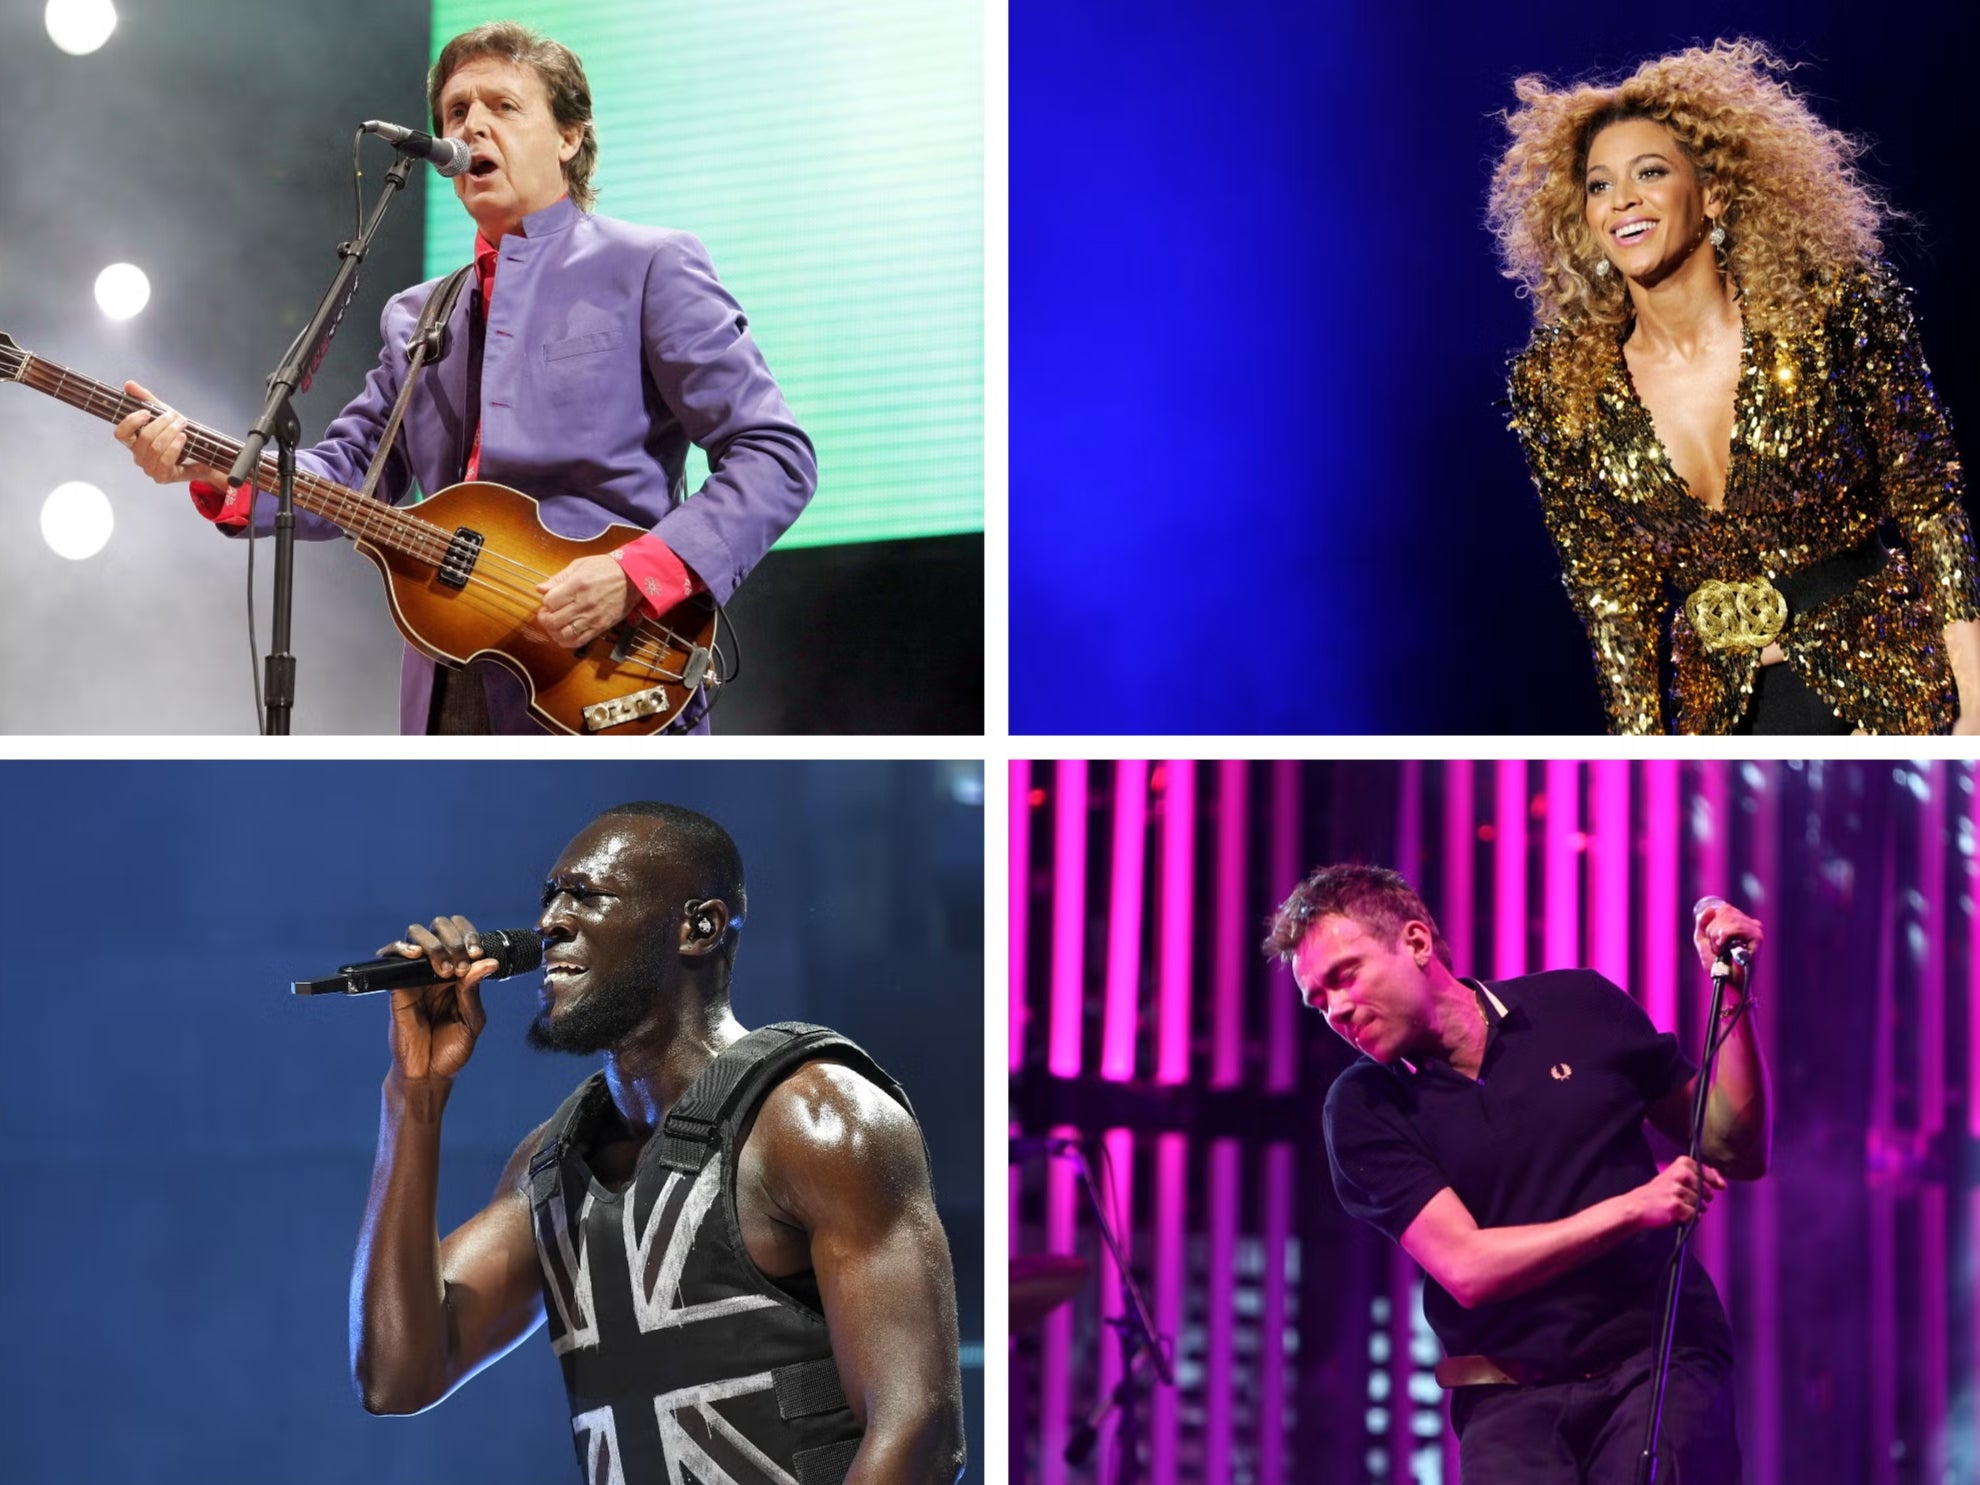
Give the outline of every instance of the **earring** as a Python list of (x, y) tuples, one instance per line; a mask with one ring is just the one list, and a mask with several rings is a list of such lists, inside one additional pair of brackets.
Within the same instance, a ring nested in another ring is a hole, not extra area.
[(1714, 249), (1722, 248), (1726, 240), (1727, 235), (1724, 226), (1715, 220), (1713, 225), (1708, 235), (1708, 241)]
[(1599, 259), (1593, 271), (1597, 278), (1606, 278), (1610, 272), (1611, 268), (1610, 261), (1606, 257)]

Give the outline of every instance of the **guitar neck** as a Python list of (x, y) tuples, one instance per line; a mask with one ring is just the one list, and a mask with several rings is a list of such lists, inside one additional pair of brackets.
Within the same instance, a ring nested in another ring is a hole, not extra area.
[[(296, 505), (331, 521), (347, 533), (397, 551), (426, 556), (431, 550), (431, 528), (422, 520), (357, 491), (299, 468), (295, 478)], [(0, 362), (0, 374), (114, 425), (138, 410), (159, 414), (161, 407), (16, 348), (8, 348)], [(243, 442), (189, 421), (184, 462), (230, 469), (243, 450)], [(265, 452), (256, 470), (255, 487), (273, 491), (280, 480), (275, 454)]]

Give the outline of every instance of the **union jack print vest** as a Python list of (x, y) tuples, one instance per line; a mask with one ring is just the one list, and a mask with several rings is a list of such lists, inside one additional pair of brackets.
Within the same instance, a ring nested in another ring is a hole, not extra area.
[(734, 1188), (743, 1131), (768, 1092), (805, 1062), (845, 1063), (908, 1108), (901, 1088), (853, 1042), (825, 1028), (791, 1021), (760, 1027), (718, 1055), (674, 1105), (640, 1154), (633, 1179), (617, 1194), (597, 1182), (584, 1156), (610, 1097), (601, 1071), (577, 1088), (552, 1119), (530, 1165), (532, 1215), (552, 1347), (561, 1362), (571, 1410), (577, 1460), (587, 1485), (835, 1485), (844, 1478), (863, 1434), (844, 1398), (815, 1282), (809, 1273), (775, 1284), (755, 1267), (744, 1248)]

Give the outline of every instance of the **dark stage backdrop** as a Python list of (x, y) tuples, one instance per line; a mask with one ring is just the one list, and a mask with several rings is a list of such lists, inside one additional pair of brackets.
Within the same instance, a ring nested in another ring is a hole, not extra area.
[(1970, 7), (1678, 1), (1644, 10), (1582, 4), (1231, 6), (1204, 0), (1015, 0), (1010, 23), (1011, 730), (1032, 733), (1571, 733), (1603, 730), (1593, 673), (1502, 406), (1504, 363), (1528, 334), (1528, 311), (1498, 274), (1482, 208), (1514, 76), (1536, 70), (1560, 80), (1723, 35), (1754, 34), (1805, 66), (1794, 78), (1830, 123), (1877, 138), (1868, 169), (1924, 226), (1891, 253), (1918, 296), (1927, 353), (1969, 449), (1980, 431), (1980, 371), (1964, 328), (1975, 307), (1965, 239), (1977, 220), (1959, 168), (1976, 34)]
[[(1333, 1192), (1320, 1117), (1329, 1085), (1355, 1056), (1258, 952), (1265, 917), (1313, 865), (1350, 859), (1392, 865), (1417, 884), (1449, 940), (1459, 972), (1493, 978), (1586, 964), (1622, 986), (1696, 1058), (1710, 989), (1689, 943), (1691, 903), (1718, 894), (1753, 911), (1768, 935), (1756, 967), (1756, 1026), (1771, 1070), (1776, 1118), (1771, 1172), (1716, 1202), (1691, 1247), (1721, 1293), (1736, 1339), (1739, 1424), (1747, 1485), (1947, 1485), (1980, 1477), (1980, 1288), (1980, 774), (1970, 763), (1486, 762), (1253, 763), (1132, 760), (1012, 764), (1010, 1065), (1012, 1134), (1083, 1136), (1161, 1331), (1173, 1339), (1176, 1381), (1143, 1409), (1147, 1485), (1443, 1485), (1458, 1478), (1433, 1368), (1442, 1351), (1421, 1316), (1421, 1273), (1396, 1244), (1344, 1214)], [(1112, 1336), (1098, 1324), (1124, 1307), (1069, 1162), (1031, 1159), (1010, 1169), (1011, 1252), (1081, 1253), (1096, 1265), (1092, 1282), (1013, 1346), (1013, 1459), (1033, 1459), (1036, 1485), (1078, 1485), (1059, 1459), (1074, 1426), (1120, 1375)]]
[[(385, 999), (292, 998), (289, 980), (323, 975), (443, 911), (492, 927), (533, 923), (542, 877), (567, 840), (603, 807), (654, 796), (704, 810), (732, 831), (745, 860), (751, 908), (736, 968), (734, 1007), (746, 1024), (800, 1017), (843, 1028), (905, 1084), (923, 1121), (958, 1278), (966, 1358), (980, 1357), (982, 1329), (982, 825), (980, 764), (914, 763), (9, 764), (0, 769), (0, 888), (35, 929), (6, 972), (9, 1010), (0, 1059), (0, 1179), (9, 1194), (0, 1305), (15, 1331), (0, 1368), (0, 1478), (15, 1481), (545, 1482), (575, 1477), (560, 1372), (540, 1332), (436, 1410), (408, 1420), (365, 1415), (348, 1382), (346, 1295), (388, 1061)], [(509, 1151), (596, 1062), (531, 1052), (521, 1038), (535, 1003), (535, 976), (485, 988), (490, 1025), (447, 1110), (438, 1219), (444, 1232), (486, 1203)], [(964, 1368), (973, 1445), (980, 1438), (981, 1364)]]

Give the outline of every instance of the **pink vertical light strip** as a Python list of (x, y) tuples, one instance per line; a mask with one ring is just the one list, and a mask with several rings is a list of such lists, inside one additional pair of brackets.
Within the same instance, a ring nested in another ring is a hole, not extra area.
[(1286, 1485), (1284, 1423), (1287, 1406), (1286, 1334), (1287, 1330), (1287, 1268), (1292, 1231), (1295, 1149), (1289, 1144), (1273, 1144), (1266, 1149), (1261, 1231), (1264, 1269), (1260, 1340), (1257, 1479), (1260, 1485)]
[(1443, 838), (1444, 880), (1440, 898), (1434, 909), (1454, 957), (1458, 974), (1477, 974), (1475, 935), (1474, 870), (1476, 839), (1474, 777), (1475, 764), (1467, 759), (1445, 763)]
[(1246, 898), (1249, 833), (1249, 763), (1228, 759), (1217, 764), (1219, 778), (1216, 853), (1216, 925), (1212, 982), (1214, 1027), (1210, 1086), (1214, 1089), (1239, 1087), (1243, 1076), (1244, 1030), (1243, 988), (1246, 969), (1257, 949), (1259, 913)]
[[(1120, 1353), (1115, 1332), (1103, 1324), (1106, 1320), (1126, 1314), (1127, 1303), (1117, 1269), (1097, 1237), (1094, 1253), (1099, 1272), (1096, 1288), (1098, 1352), (1098, 1378), (1093, 1396), (1096, 1400), (1109, 1395), (1121, 1377)], [(1113, 1208), (1108, 1215), (1116, 1224), (1116, 1235), (1131, 1272), (1134, 1266), (1134, 1175), (1135, 1139), (1132, 1131), (1120, 1128), (1108, 1130), (1103, 1143), (1111, 1167)], [(1114, 1447), (1112, 1427), (1118, 1421), (1117, 1414), (1103, 1431), (1090, 1458), (1097, 1460), (1110, 1458)], [(1110, 1199), (1107, 1172), (1096, 1169), (1093, 1174), (1103, 1201)]]
[[(1968, 950), (1967, 1012), (1969, 1032), (1965, 1088), (1970, 1134), (1980, 1139), (1980, 950), (1972, 946), (1980, 943), (1980, 765), (1965, 764), (1970, 814), (1969, 848), (1964, 861), (1966, 915), (1964, 932)], [(1968, 1350), (1969, 1386), (1980, 1369), (1980, 1282), (1975, 1282), (1970, 1290)], [(1968, 1189), (1968, 1234), (1980, 1234), (1980, 1184)]]
[(1589, 762), (1591, 818), (1588, 928), (1591, 966), (1618, 986), (1630, 985), (1630, 868), (1631, 856), (1629, 763), (1618, 760)]
[[(1782, 1368), (1778, 1202), (1779, 1181), (1764, 1180), (1739, 1187), (1739, 1202), (1732, 1215), (1745, 1218), (1738, 1228), (1740, 1247), (1754, 1255), (1744, 1296), (1748, 1303), (1746, 1393), (1740, 1400), (1741, 1433), (1748, 1441), (1751, 1476), (1759, 1481), (1782, 1479), (1781, 1438)], [(1781, 764), (1772, 762), (1756, 765), (1763, 779), (1755, 795), (1750, 869), (1762, 892), (1750, 911), (1764, 923), (1779, 923), (1785, 898), (1781, 888), (1780, 816)], [(1781, 1065), (1776, 1052), (1776, 1030), (1779, 1020), (1777, 953), (1760, 955), (1754, 966), (1756, 1007), (1748, 1029), (1758, 1038), (1761, 1054), (1778, 1083)]]
[(1579, 967), (1585, 962), (1580, 940), (1580, 871), (1582, 851), (1580, 784), (1580, 765), (1574, 760), (1549, 760), (1546, 765), (1544, 861), (1545, 921), (1543, 927), (1544, 969)]
[[(1025, 1252), (1021, 1216), (1023, 1165), (1013, 1160), (1007, 1166), (1007, 1254), (1016, 1255)], [(1022, 1374), (1017, 1364), (1019, 1334), (1007, 1327), (1007, 1367), (1005, 1375), (1007, 1419), (1017, 1419), (1030, 1403), (1014, 1391), (1019, 1385)], [(1007, 1421), (1003, 1431), (1008, 1441), (1007, 1472), (1015, 1479), (1023, 1470), (1029, 1436), (1019, 1437), (1016, 1429)], [(1013, 1139), (1021, 1135), (1021, 1125), (1013, 1118), (1007, 1125), (1007, 1135)], [(986, 1331), (993, 1332), (995, 1328), (987, 1311)], [(1009, 1313), (1007, 1302), (1005, 1317), (1007, 1322)]]
[(1105, 1080), (1130, 1081), (1135, 1077), (1139, 1009), (1148, 765), (1145, 760), (1122, 760), (1116, 765), (1114, 793), (1115, 800), (1105, 996), (1100, 1074)]
[(1868, 1360), (1871, 1475), (1865, 1485), (1897, 1485), (1896, 1445), (1900, 1444), (1898, 1384), (1901, 1371), (1896, 1298), (1896, 1200), (1891, 1155), (1902, 1135), (1895, 1125), (1895, 1029), (1899, 1013), (1895, 982), (1895, 880), (1889, 839), (1878, 844), (1885, 857), (1875, 878), (1883, 884), (1878, 931), (1877, 982), (1872, 1053), (1868, 1143), (1871, 1167), (1868, 1179), (1870, 1354)]
[[(1300, 852), (1301, 787), (1298, 763), (1280, 759), (1271, 764), (1269, 856), (1274, 905), (1287, 897), (1305, 874)], [(1300, 1041), (1297, 1020), (1302, 1008), (1288, 967), (1274, 964), (1267, 978), (1267, 1091), (1277, 1093), (1293, 1091), (1297, 1081)]]
[(1494, 832), (1495, 890), (1494, 978), (1504, 979), (1524, 974), (1527, 969), (1527, 764), (1523, 759), (1498, 762)]
[[(1751, 912), (1735, 879), (1731, 843), (1735, 817), (1730, 771), (1735, 766), (1723, 760), (1706, 760), (1699, 765), (1699, 789), (1706, 827), (1694, 842), (1696, 875), (1701, 895), (1717, 895)], [(1680, 1036), (1686, 1055), (1695, 1059), (1702, 1054), (1711, 997), (1711, 981), (1689, 946), (1692, 918), (1687, 904), (1681, 918), (1667, 931), (1684, 946), (1679, 952), (1691, 989), (1692, 1013), (1687, 1023), (1693, 1029)], [(1699, 1223), (1694, 1239), (1695, 1256), (1709, 1272), (1728, 1311), (1736, 1305), (1727, 1221)]]
[(1196, 768), (1193, 760), (1171, 760), (1166, 763), (1167, 783), (1163, 830), (1162, 891), (1160, 925), (1158, 1049), (1155, 1082), (1175, 1086), (1189, 1082), (1193, 933), (1197, 912), (1194, 894)]
[(1083, 996), (1088, 782), (1085, 760), (1060, 760), (1055, 770), (1052, 968), (1048, 1058), (1049, 1072), (1058, 1077), (1077, 1077), (1082, 1065)]
[[(1044, 1320), (1040, 1357), (1038, 1405), (1039, 1433), (1039, 1462), (1037, 1478), (1041, 1485), (1069, 1485), (1070, 1475), (1062, 1457), (1068, 1440), (1072, 1406), (1070, 1391), (1073, 1306), (1061, 1305)], [(1048, 1252), (1065, 1254), (1076, 1250), (1078, 1188), (1076, 1171), (1070, 1161), (1050, 1160), (1045, 1166), (1046, 1193), (1045, 1247)], [(1078, 1131), (1061, 1125), (1050, 1132), (1057, 1137), (1073, 1138)]]
[(1204, 1381), (1204, 1479), (1233, 1479), (1236, 1352), (1235, 1343), (1238, 1232), (1241, 1203), (1241, 1146), (1234, 1138), (1214, 1140), (1209, 1152), (1207, 1348)]
[[(1969, 950), (1967, 1082), (1967, 1105), (1970, 1135), (1980, 1140), (1980, 953), (1970, 946), (1980, 942), (1980, 764), (1965, 764), (1970, 814), (1971, 846), (1965, 858), (1966, 900), (1971, 905), (1967, 918), (1966, 940)], [(1980, 1285), (1976, 1285), (1974, 1342), (1969, 1353), (1980, 1371)], [(1980, 1222), (1970, 1230), (1980, 1234)]]
[[(1917, 1147), (1932, 1149), (1945, 1128), (1947, 1103), (1945, 924), (1950, 906), (1946, 899), (1948, 821), (1946, 805), (1947, 767), (1942, 761), (1911, 765), (1922, 772), (1925, 793), (1919, 803), (1920, 823), (1914, 888), (1922, 905), (1922, 961), (1917, 965)], [(1947, 1184), (1929, 1180), (1920, 1192), (1914, 1334), (1919, 1342), (1925, 1460), (1921, 1479), (1951, 1479), (1947, 1451), (1949, 1436), (1948, 1317)]]
[(1421, 893), (1423, 889), (1421, 874), (1423, 858), (1423, 762), (1411, 759), (1399, 764), (1397, 826), (1393, 857), (1394, 869)]
[[(1392, 1485), (1415, 1485), (1412, 1456), (1416, 1442), (1412, 1430), (1414, 1408), (1411, 1398), (1413, 1304), (1412, 1293), (1418, 1267), (1399, 1246), (1390, 1246), (1387, 1285), (1390, 1304), (1388, 1382), (1388, 1427), (1389, 1479)], [(1423, 855), (1423, 763), (1408, 759), (1400, 764), (1396, 838), (1393, 850), (1394, 868), (1420, 892)]]
[[(1167, 1133), (1156, 1136), (1155, 1251), (1153, 1292), (1154, 1324), (1159, 1334), (1179, 1342), (1182, 1330), (1184, 1296), (1187, 1282), (1186, 1171), (1188, 1148), (1186, 1135)], [(1154, 1388), (1150, 1449), (1152, 1485), (1181, 1485), (1180, 1434), (1180, 1400), (1176, 1387)]]
[(1660, 1031), (1681, 1033), (1678, 1009), (1678, 954), (1685, 935), (1678, 908), (1681, 826), (1680, 765), (1672, 760), (1657, 760), (1641, 764), (1645, 853), (1641, 899), (1644, 911), (1638, 930), (1642, 947), (1643, 983), (1638, 995), (1649, 1018)]
[(1008, 1031), (1007, 1058), (1010, 1073), (1021, 1070), (1028, 1000), (1026, 977), (1028, 958), (1029, 878), (1031, 802), (1030, 797), (1031, 761), (1021, 759), (1011, 761), (1009, 772), (1008, 831), (1008, 890), (1007, 913), (1010, 925), (1007, 1000)]

